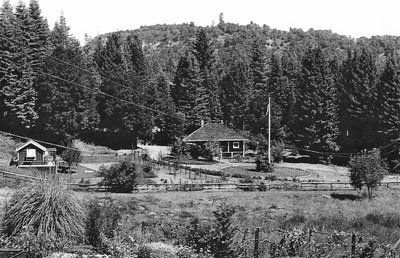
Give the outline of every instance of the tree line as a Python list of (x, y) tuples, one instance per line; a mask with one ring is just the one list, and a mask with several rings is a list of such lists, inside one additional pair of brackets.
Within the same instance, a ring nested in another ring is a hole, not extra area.
[(32, 0), (28, 7), (20, 2), (14, 9), (7, 1), (2, 5), (0, 21), (0, 129), (66, 144), (77, 138), (114, 147), (130, 147), (138, 139), (166, 145), (199, 127), (200, 120), (222, 122), (233, 128), (246, 131), (252, 136), (266, 136), (268, 97), (272, 99), (272, 138), (300, 148), (329, 153), (352, 153), (393, 144), (381, 153), (394, 161), (398, 154), (396, 140), (399, 136), (400, 122), (400, 61), (399, 56), (400, 38), (392, 36), (353, 39), (327, 31), (293, 29), (282, 31), (255, 24), (239, 25), (225, 22), (222, 15), (218, 26), (200, 27), (191, 24), (146, 26), (132, 31), (118, 31), (87, 40), (83, 47), (70, 33), (63, 15), (51, 30), (41, 14), (37, 0)]

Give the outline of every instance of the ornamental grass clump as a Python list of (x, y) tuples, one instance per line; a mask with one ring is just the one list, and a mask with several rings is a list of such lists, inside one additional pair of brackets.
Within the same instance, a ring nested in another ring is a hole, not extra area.
[(18, 237), (28, 228), (34, 236), (47, 239), (51, 241), (54, 240), (68, 242), (73, 242), (82, 240), (85, 234), (85, 216), (84, 209), (74, 195), (72, 191), (68, 190), (65, 184), (61, 181), (42, 181), (25, 186), (17, 189), (10, 200), (7, 204), (2, 223), (3, 231), (7, 236)]

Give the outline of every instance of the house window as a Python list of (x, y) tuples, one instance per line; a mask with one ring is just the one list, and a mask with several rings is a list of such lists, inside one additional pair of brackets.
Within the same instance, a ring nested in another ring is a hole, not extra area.
[(34, 149), (27, 149), (27, 151), (26, 158), (28, 159), (35, 160), (36, 158), (36, 150)]
[(239, 149), (240, 145), (239, 142), (233, 142), (233, 149)]

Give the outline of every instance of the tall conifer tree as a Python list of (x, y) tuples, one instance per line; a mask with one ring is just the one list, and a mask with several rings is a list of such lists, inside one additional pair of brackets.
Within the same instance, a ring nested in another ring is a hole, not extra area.
[(305, 54), (302, 64), (302, 70), (299, 85), (299, 96), (296, 115), (297, 119), (297, 125), (296, 136), (299, 146), (325, 152), (333, 152), (339, 150), (336, 141), (338, 134), (338, 113), (337, 92), (335, 87), (330, 65), (321, 48), (319, 47), (310, 47)]

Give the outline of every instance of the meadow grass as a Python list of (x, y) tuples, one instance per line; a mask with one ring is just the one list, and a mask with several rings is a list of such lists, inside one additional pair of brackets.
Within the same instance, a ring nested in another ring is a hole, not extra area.
[(222, 171), (227, 173), (234, 174), (238, 174), (254, 176), (259, 176), (274, 175), (279, 178), (293, 177), (308, 176), (311, 172), (298, 169), (282, 167), (276, 167), (274, 168), (272, 173), (268, 173), (256, 172), (255, 167), (255, 165), (251, 166), (235, 166), (222, 169)]
[(177, 192), (155, 193), (119, 194), (81, 193), (81, 198), (88, 198), (96, 196), (107, 196), (120, 201), (134, 201), (139, 208), (134, 219), (138, 221), (161, 221), (165, 220), (174, 222), (183, 226), (183, 220), (194, 217), (206, 220), (212, 219), (212, 213), (220, 204), (225, 203), (238, 207), (235, 221), (240, 227), (252, 230), (257, 227), (261, 227), (263, 231), (267, 232), (278, 228), (282, 229), (297, 228), (313, 228), (317, 230), (331, 232), (335, 230), (350, 232), (355, 231), (367, 238), (375, 237), (384, 242), (393, 244), (400, 236), (400, 201), (399, 203), (400, 191), (392, 189), (383, 189), (376, 192), (376, 197), (371, 200), (367, 199), (346, 199), (342, 200), (330, 197), (332, 193), (351, 195), (357, 195), (357, 191), (335, 192), (276, 191), (256, 192), (242, 192), (238, 191), (226, 192)]

